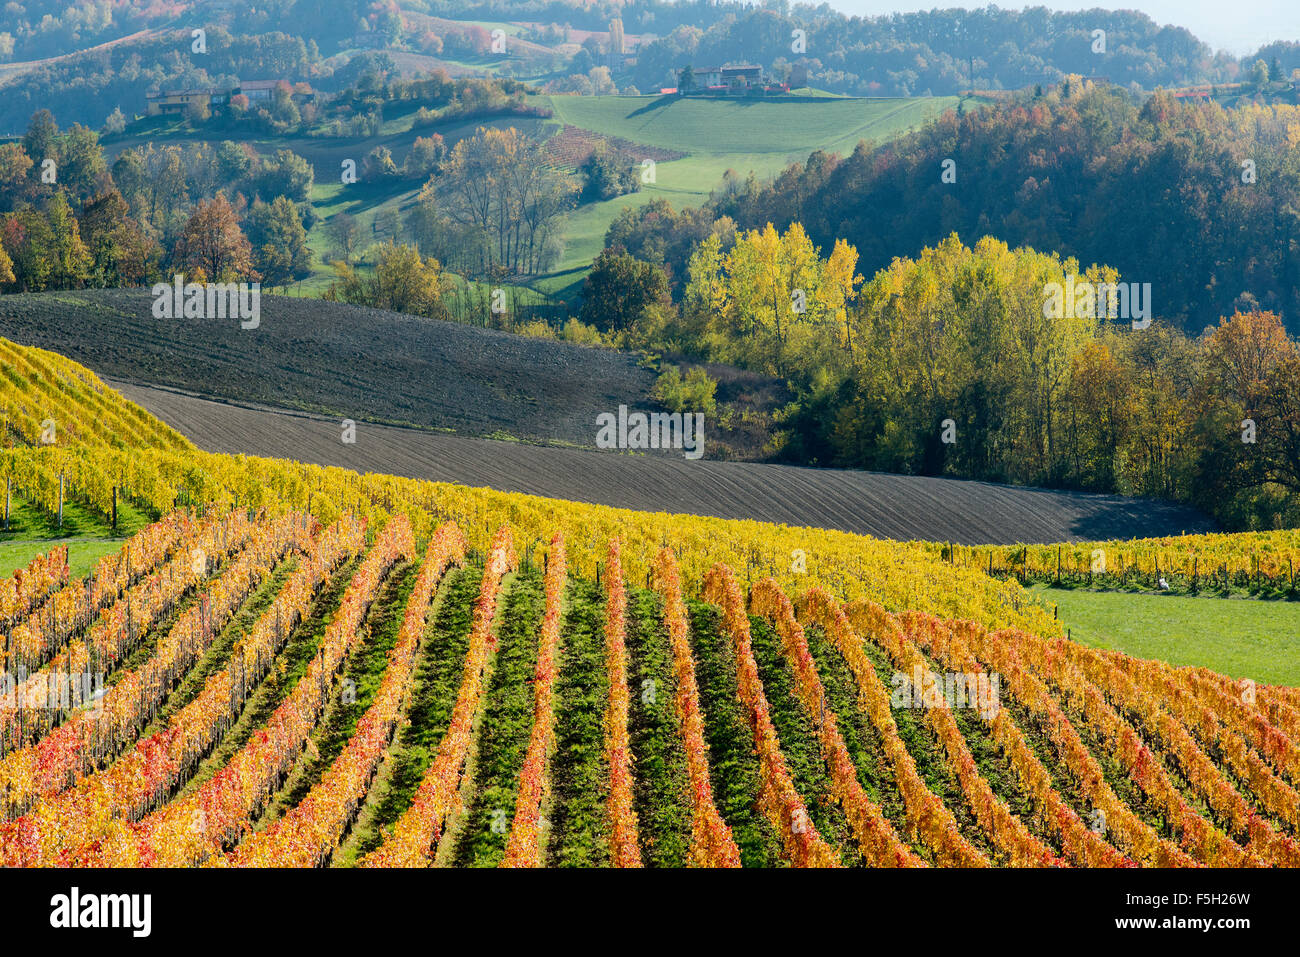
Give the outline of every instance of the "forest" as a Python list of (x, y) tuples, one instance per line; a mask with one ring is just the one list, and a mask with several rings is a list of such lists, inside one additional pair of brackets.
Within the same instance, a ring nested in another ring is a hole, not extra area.
[(828, 248), (841, 238), (856, 247), (865, 274), (887, 267), (897, 254), (913, 255), (954, 232), (967, 239), (994, 233), (1002, 240), (1117, 268), (1127, 281), (1152, 282), (1156, 315), (1193, 335), (1239, 308), (1260, 307), (1286, 316), (1291, 333), (1296, 333), (1300, 264), (1300, 106), (1250, 105), (1226, 109), (1214, 103), (1194, 103), (1159, 92), (1140, 103), (1114, 87), (1068, 79), (1055, 87), (1025, 92), (1011, 104), (950, 112), (916, 132), (878, 148), (864, 142), (847, 158), (816, 152), (768, 182), (728, 175), (704, 213), (667, 212), (663, 204), (629, 212), (613, 225), (606, 240), (664, 266), (680, 282), (691, 250), (681, 234), (701, 238), (705, 230), (801, 224), (816, 245)]

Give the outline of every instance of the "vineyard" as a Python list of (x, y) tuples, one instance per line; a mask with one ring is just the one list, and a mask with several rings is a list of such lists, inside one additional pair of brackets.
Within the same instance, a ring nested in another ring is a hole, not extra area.
[(986, 569), (989, 575), (1012, 577), (1025, 584), (1033, 582), (1121, 589), (1177, 590), (1186, 593), (1244, 593), (1267, 598), (1296, 596), (1296, 572), (1300, 562), (1300, 530), (1222, 534), (1195, 534), (1173, 537), (1056, 545), (972, 546), (931, 543), (928, 551), (945, 561)]
[[(989, 576), (989, 552), (725, 520), (635, 512), (258, 458), (204, 454), (73, 364), (42, 352), (5, 346), (3, 471), (9, 492), (53, 513), (65, 497), (106, 513), (127, 500), (155, 518), (81, 578), (70, 575), (64, 548), (47, 549), (0, 586), (0, 865), (154, 867), (636, 866), (995, 867), (1300, 867), (1300, 692), (1072, 644), (1012, 576)], [(1288, 570), (1295, 539), (1279, 534), (1066, 547), (1079, 561), (1105, 549), (1111, 574), (1158, 561), (1161, 575), (1220, 566), (1276, 577)], [(1021, 563), (1044, 572), (1056, 549), (1028, 549)]]
[[(837, 598), (817, 585), (790, 595), (771, 577), (746, 588), (725, 563), (710, 567), (698, 598), (687, 596), (674, 549), (658, 550), (647, 588), (626, 578), (620, 541), (612, 539), (590, 577), (575, 574), (564, 535), (554, 534), (534, 559), (503, 524), (482, 551), (447, 521), (420, 548), (401, 514), (375, 533), (349, 516), (326, 528), (303, 513), (248, 517), (243, 511), (204, 519), (183, 512), (133, 538), (120, 575), (79, 586), (101, 597), (98, 612), (79, 609), (48, 634), (47, 663), (9, 697), (1, 770), (0, 862), (12, 866), (875, 866), (1300, 866), (1300, 703), (1294, 691), (1087, 649), (1066, 640)], [(944, 673), (998, 678), (997, 698), (974, 707), (942, 697)], [(66, 693), (79, 648), (107, 677), (88, 699)], [(9, 629), (44, 628), (41, 602)], [(7, 642), (7, 664), (34, 654)]]
[(549, 163), (559, 168), (576, 168), (586, 161), (601, 146), (622, 165), (640, 168), (643, 161), (647, 159), (657, 162), (668, 162), (682, 158), (688, 154), (662, 147), (644, 146), (619, 137), (605, 136), (565, 123), (560, 130), (544, 142), (543, 147)]

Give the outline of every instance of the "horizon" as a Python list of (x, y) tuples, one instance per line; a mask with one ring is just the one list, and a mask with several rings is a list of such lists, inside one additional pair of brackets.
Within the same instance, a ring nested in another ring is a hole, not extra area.
[[(1018, 11), (1041, 6), (1059, 12), (1084, 11), (1094, 9), (1117, 10), (1138, 10), (1162, 26), (1168, 25), (1184, 27), (1216, 51), (1222, 50), (1239, 57), (1251, 54), (1269, 43), (1281, 40), (1300, 41), (1300, 6), (1292, 0), (1263, 0), (1245, 7), (1231, 7), (1202, 0), (1138, 0), (1106, 6), (1091, 2), (1071, 2), (1067, 0), (1039, 0), (1027, 3), (1009, 3), (1004, 1), (990, 4), (1001, 9)], [(874, 16), (953, 8), (972, 10), (981, 7), (930, 0), (828, 0), (829, 7), (849, 15)]]

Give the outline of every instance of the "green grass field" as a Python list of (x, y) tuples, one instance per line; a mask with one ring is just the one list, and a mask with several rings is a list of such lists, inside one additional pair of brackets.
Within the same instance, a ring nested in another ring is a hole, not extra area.
[(623, 209), (656, 198), (667, 199), (676, 208), (701, 205), (730, 169), (743, 177), (751, 172), (760, 178), (770, 177), (818, 149), (847, 155), (863, 139), (879, 144), (895, 138), (956, 107), (958, 97), (876, 99), (808, 96), (777, 101), (662, 97), (658, 96), (621, 97), (538, 96), (532, 102), (553, 109), (556, 124), (568, 124), (608, 136), (688, 154), (685, 158), (656, 164), (654, 183), (645, 185), (639, 192), (584, 206), (571, 214), (565, 231), (565, 254), (552, 276), (540, 278), (535, 287), (554, 294), (571, 293), (585, 276), (585, 269), (601, 249), (608, 226)]
[(549, 105), (558, 121), (631, 141), (699, 155), (726, 155), (761, 157), (777, 156), (782, 166), (788, 157), (803, 156), (818, 148), (847, 153), (862, 139), (885, 142), (957, 105), (957, 97), (892, 98), (804, 97), (797, 101), (723, 98), (545, 96), (533, 98), (539, 105)]
[(1162, 660), (1178, 666), (1204, 666), (1235, 678), (1250, 678), (1258, 682), (1300, 686), (1300, 602), (1129, 594), (1036, 586), (1029, 591), (1045, 607), (1059, 606), (1059, 617), (1070, 630), (1071, 638), (1093, 647), (1118, 650), (1138, 657)]
[[(662, 197), (678, 208), (703, 204), (728, 170), (767, 179), (818, 149), (848, 155), (861, 140), (884, 144), (957, 106), (958, 97), (908, 98), (846, 98), (805, 90), (778, 101), (647, 96), (627, 97), (533, 96), (529, 103), (553, 110), (554, 118), (506, 117), (472, 120), (454, 119), (426, 129), (413, 129), (414, 107), (397, 109), (385, 122), (379, 140), (401, 161), (416, 136), (439, 132), (450, 145), (482, 126), (514, 126), (543, 139), (568, 124), (605, 136), (687, 154), (679, 159), (657, 163), (654, 180), (635, 193), (580, 207), (569, 214), (564, 230), (565, 252), (553, 271), (526, 284), (538, 294), (573, 300), (615, 217), (625, 208)], [(391, 237), (393, 224), (412, 206), (421, 184), (407, 180), (343, 187), (338, 176), (341, 159), (350, 158), (359, 163), (371, 144), (356, 140), (292, 136), (248, 140), (263, 156), (288, 147), (311, 163), (317, 175), (310, 199), (322, 219), (307, 235), (313, 254), (313, 274), (290, 287), (290, 295), (321, 296), (335, 278), (326, 260), (334, 253), (327, 223), (341, 211), (355, 216), (360, 230), (362, 248)], [(152, 118), (121, 136), (105, 137), (113, 152), (150, 141), (185, 141), (205, 138), (177, 117)]]
[(75, 502), (65, 503), (63, 527), (26, 501), (16, 496), (12, 500), (9, 528), (5, 531), (3, 523), (2, 498), (0, 494), (0, 577), (7, 577), (17, 569), (24, 567), (35, 557), (60, 544), (69, 545), (69, 563), (73, 577), (85, 576), (100, 557), (117, 551), (124, 539), (149, 523), (149, 516), (124, 499), (119, 504), (119, 524), (116, 530), (100, 517)]

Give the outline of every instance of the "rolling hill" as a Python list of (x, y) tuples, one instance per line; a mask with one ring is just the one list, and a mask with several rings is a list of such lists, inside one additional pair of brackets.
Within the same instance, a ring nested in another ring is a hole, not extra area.
[[(414, 129), (415, 103), (394, 103), (377, 137), (326, 138), (298, 135), (236, 138), (265, 155), (287, 148), (304, 157), (312, 165), (316, 183), (310, 198), (323, 219), (308, 233), (317, 260), (314, 276), (301, 284), (303, 289), (319, 294), (333, 274), (325, 261), (329, 219), (343, 211), (355, 217), (364, 233), (386, 239), (373, 231), (381, 213), (408, 210), (422, 184), (404, 179), (341, 188), (338, 172), (344, 159), (360, 160), (375, 147), (389, 148), (396, 162), (402, 164), (416, 137), (438, 133), (449, 148), (481, 127), (514, 127), (545, 141), (573, 130), (588, 141), (618, 140), (621, 154), (656, 160), (654, 178), (635, 193), (581, 205), (570, 213), (564, 228), (564, 254), (552, 272), (527, 282), (536, 291), (570, 301), (577, 293), (588, 267), (602, 247), (609, 225), (623, 208), (664, 197), (676, 207), (702, 205), (728, 172), (767, 178), (818, 149), (848, 155), (862, 139), (880, 144), (914, 129), (958, 104), (958, 97), (906, 98), (865, 98), (793, 96), (761, 101), (660, 96), (590, 96), (536, 95), (528, 98), (528, 105), (553, 112), (553, 117), (503, 116), (451, 120)], [(109, 163), (124, 150), (150, 143), (183, 143), (225, 138), (227, 134), (195, 129), (176, 117), (145, 120), (103, 140)], [(574, 165), (561, 159), (558, 165), (573, 172)]]
[(751, 172), (760, 179), (774, 175), (794, 160), (804, 160), (816, 149), (848, 155), (861, 139), (880, 144), (901, 135), (956, 106), (958, 97), (908, 98), (789, 97), (764, 101), (666, 96), (618, 97), (549, 96), (532, 98), (554, 110), (554, 122), (656, 148), (684, 152), (683, 158), (656, 164), (654, 182), (645, 184), (638, 192), (583, 206), (571, 214), (566, 230), (566, 251), (554, 274), (535, 283), (540, 289), (571, 296), (600, 248), (609, 225), (622, 209), (662, 197), (677, 207), (702, 205), (729, 169), (743, 178)]
[[(630, 455), (473, 438), (492, 435), (593, 448), (598, 413), (650, 407), (654, 374), (627, 355), (320, 301), (265, 296), (260, 328), (246, 331), (233, 322), (156, 320), (145, 291), (86, 291), (53, 295), (8, 296), (0, 299), (0, 334), (23, 344), (59, 349), (117, 383), (125, 393), (209, 451), (290, 456), (303, 461), (647, 510), (751, 519), (864, 533), (885, 537), (981, 543), (1045, 542), (1152, 536), (1211, 529), (1213, 525), (1197, 511), (1167, 503), (939, 479), (734, 462), (686, 461), (678, 451)], [(355, 446), (341, 443), (340, 419), (375, 422), (360, 428)]]
[[(348, 472), (188, 450), (157, 424), (138, 447), (115, 447), (122, 421), (142, 421), (138, 411), (70, 361), (8, 346), (7, 397), (31, 415), (50, 402), (77, 425), (60, 446), (37, 447), (26, 424), (2, 458), (13, 471), (84, 461), (136, 489), (147, 470), (179, 482), (198, 507), (166, 511), (83, 580), (71, 580), (60, 549), (36, 559), (0, 593), (11, 622), (3, 667), (21, 674), (21, 696), (0, 711), (0, 862), (8, 866), (477, 867), (1298, 867), (1300, 846), (1293, 837), (1300, 728), (1295, 688), (1240, 683), (1204, 669), (1180, 669), (1066, 641), (1018, 587), (912, 546), (817, 531), (804, 540), (779, 527), (623, 512)], [(94, 661), (109, 679), (93, 712), (75, 696), (51, 706), (37, 703), (73, 662)], [(782, 568), (790, 544), (808, 544), (808, 568)], [(915, 609), (951, 607), (952, 618)]]

